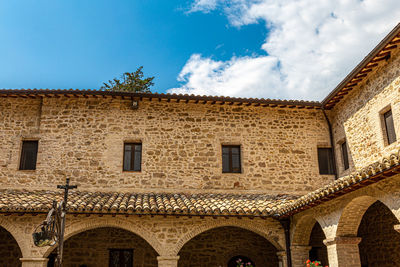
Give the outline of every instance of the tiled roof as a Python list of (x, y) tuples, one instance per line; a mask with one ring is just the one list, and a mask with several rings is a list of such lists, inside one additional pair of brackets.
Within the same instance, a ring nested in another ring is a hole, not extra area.
[(176, 102), (208, 104), (218, 104), (254, 106), (271, 107), (278, 107), (316, 109), (321, 109), (321, 103), (316, 101), (289, 100), (254, 98), (241, 98), (237, 97), (196, 95), (161, 93), (144, 93), (122, 92), (95, 90), (73, 89), (0, 89), (0, 97), (17, 97), (32, 98), (40, 96), (53, 97), (65, 96), (72, 97), (100, 97), (120, 97), (126, 99), (130, 98), (135, 99), (162, 100), (169, 102)]
[(382, 160), (368, 166), (347, 176), (342, 177), (331, 183), (317, 190), (307, 194), (286, 205), (281, 206), (281, 207), (277, 214), (279, 216), (287, 216), (315, 206), (321, 203), (332, 199), (373, 183), (400, 173), (400, 149), (398, 152), (382, 159)]
[[(91, 192), (75, 190), (70, 191), (68, 204), (70, 213), (81, 214), (112, 214), (165, 215), (204, 216), (221, 216), (286, 217), (317, 205), (381, 180), (400, 173), (400, 149), (397, 154), (393, 154), (361, 170), (339, 179), (319, 189), (298, 198), (290, 195), (279, 195), (275, 196), (263, 194), (216, 194), (152, 193)], [(3, 189), (0, 192), (0, 213), (47, 213), (51, 206), (53, 200), (62, 200), (62, 191)]]
[[(277, 213), (281, 206), (293, 201), (294, 197), (282, 195), (280, 196), (271, 196), (256, 194), (237, 195), (233, 194), (164, 194), (142, 193), (85, 192), (74, 190), (69, 193), (68, 205), (70, 213), (103, 214), (136, 214), (173, 215), (214, 216), (218, 215), (229, 216), (271, 216)], [(52, 191), (4, 190), (0, 190), (0, 212), (5, 213), (23, 212), (24, 213), (35, 213), (46, 212), (50, 209), (53, 199), (61, 200), (62, 196), (62, 192)]]

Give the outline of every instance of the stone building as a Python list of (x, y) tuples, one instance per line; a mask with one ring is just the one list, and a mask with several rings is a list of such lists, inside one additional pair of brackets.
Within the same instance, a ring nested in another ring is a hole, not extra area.
[(290, 101), (162, 94), (130, 93), (83, 90), (0, 90), (0, 266), (14, 266), (33, 267), (54, 266), (54, 247), (35, 247), (31, 234), (44, 219), (54, 199), (60, 200), (63, 194), (55, 187), (69, 177), (79, 188), (70, 191), (65, 237), (64, 264), (71, 267), (118, 266), (166, 267), (213, 266), (236, 266), (235, 261), (240, 258), (258, 267), (305, 266), (306, 259), (319, 260), (330, 266), (400, 266), (400, 143), (397, 139), (400, 133), (400, 24), (321, 102)]

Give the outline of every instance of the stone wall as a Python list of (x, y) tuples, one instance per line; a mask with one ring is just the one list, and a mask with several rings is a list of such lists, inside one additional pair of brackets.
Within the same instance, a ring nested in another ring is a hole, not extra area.
[(230, 259), (238, 255), (247, 257), (253, 261), (256, 267), (278, 267), (277, 249), (265, 239), (258, 235), (243, 229), (231, 227), (223, 227), (214, 229), (201, 234), (195, 237), (184, 246), (179, 253), (180, 257), (178, 264), (179, 267), (219, 267), (217, 266), (226, 267)]
[[(317, 146), (329, 146), (329, 135), (326, 121), (321, 111), (317, 110), (244, 106), (164, 102), (141, 100), (137, 110), (130, 109), (131, 101), (114, 98), (80, 98), (62, 96), (58, 98), (33, 99), (29, 98), (3, 98), (0, 103), (1, 120), (0, 125), (0, 188), (18, 187), (27, 188), (53, 188), (68, 177), (83, 190), (97, 190), (178, 191), (221, 191), (239, 192), (244, 191), (278, 193), (286, 192), (304, 193), (317, 188), (333, 180), (333, 176), (319, 175), (317, 156)], [(143, 142), (142, 172), (122, 172), (123, 142)], [(18, 171), (21, 143), (22, 139), (39, 139), (39, 147), (37, 171)], [(221, 144), (241, 144), (242, 173), (237, 174), (222, 173)]]
[(22, 256), (21, 252), (17, 243), (10, 233), (4, 229), (5, 228), (0, 227), (0, 266), (5, 267), (16, 267), (21, 266), (21, 264), (20, 260), (19, 260)]
[(63, 266), (68, 267), (78, 267), (82, 265), (89, 267), (105, 267), (109, 266), (109, 249), (133, 249), (133, 267), (157, 267), (157, 254), (151, 246), (144, 240), (136, 235), (125, 230), (113, 228), (99, 228), (97, 229), (89, 230), (73, 236), (66, 241), (64, 247), (64, 259)]
[[(332, 122), (333, 128), (338, 167), (340, 176), (346, 175), (353, 171), (367, 166), (379, 160), (383, 157), (391, 153), (397, 152), (400, 147), (399, 141), (387, 146), (382, 117), (383, 113), (391, 108), (398, 141), (400, 136), (400, 52), (396, 53), (387, 62), (383, 61), (380, 66), (374, 71), (368, 74), (369, 78), (354, 89), (343, 99), (338, 103), (330, 113), (330, 118)], [(346, 172), (343, 167), (343, 161), (341, 151), (341, 145), (345, 139), (347, 141), (350, 167)]]
[(398, 221), (389, 209), (379, 201), (378, 201), (369, 207), (362, 220), (358, 230), (358, 236), (361, 237), (361, 241), (359, 245), (361, 265), (364, 266), (385, 266), (390, 267), (399, 265), (400, 261), (400, 234), (394, 230), (394, 225), (398, 224)]

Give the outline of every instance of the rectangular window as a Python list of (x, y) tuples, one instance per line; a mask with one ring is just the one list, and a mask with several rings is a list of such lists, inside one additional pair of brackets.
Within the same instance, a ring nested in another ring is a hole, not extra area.
[(387, 141), (388, 144), (391, 144), (396, 141), (396, 135), (395, 131), (393, 118), (391, 109), (383, 114), (383, 117), (385, 126)]
[(332, 149), (330, 148), (318, 148), (318, 156), (319, 170), (320, 174), (334, 174), (333, 158)]
[(123, 170), (126, 171), (141, 171), (141, 166), (142, 148), (142, 144), (140, 143), (125, 143), (124, 146), (124, 153)]
[(349, 164), (348, 155), (347, 146), (346, 142), (343, 142), (341, 146), (342, 155), (344, 170), (347, 170), (349, 168)]
[(36, 168), (37, 157), (38, 147), (38, 142), (37, 140), (35, 141), (23, 141), (22, 143), (22, 147), (19, 170), (35, 170)]
[(109, 267), (133, 267), (133, 249), (109, 249)]
[(225, 173), (240, 173), (241, 171), (240, 147), (241, 146), (233, 145), (223, 145), (222, 148), (222, 172)]

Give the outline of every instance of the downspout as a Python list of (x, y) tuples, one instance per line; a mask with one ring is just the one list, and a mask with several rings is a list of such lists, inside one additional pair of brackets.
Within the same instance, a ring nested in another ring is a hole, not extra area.
[(291, 251), (290, 244), (290, 219), (288, 218), (280, 220), (279, 220), (284, 229), (285, 236), (286, 250), (287, 263), (287, 267), (292, 267)]
[(335, 144), (334, 143), (333, 133), (332, 126), (326, 113), (324, 108), (322, 106), (322, 111), (324, 115), (327, 122), (328, 127), (329, 131), (331, 147), (332, 151), (333, 169), (335, 177), (335, 181), (338, 178), (336, 162)]

